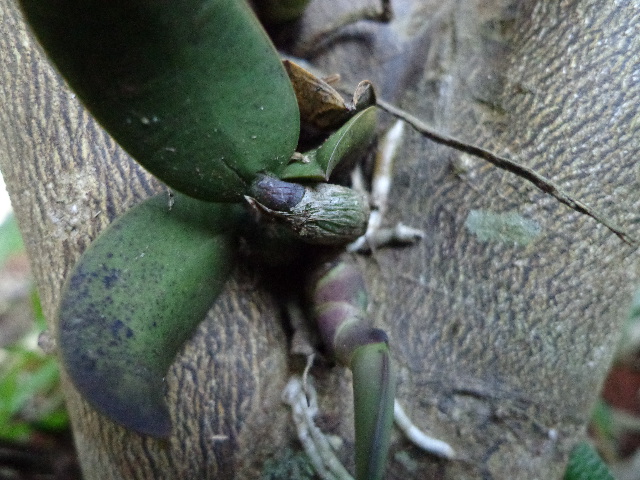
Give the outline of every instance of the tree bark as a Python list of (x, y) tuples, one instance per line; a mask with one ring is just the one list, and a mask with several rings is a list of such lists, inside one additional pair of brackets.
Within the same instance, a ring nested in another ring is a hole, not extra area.
[[(577, 214), (520, 179), (463, 154), (434, 144), (408, 129), (396, 166), (388, 224), (400, 221), (424, 229), (427, 238), (414, 248), (378, 250), (371, 258), (360, 258), (369, 286), (375, 324), (388, 331), (399, 376), (398, 398), (418, 426), (451, 443), (460, 457), (453, 461), (437, 460), (411, 446), (399, 433), (394, 435), (387, 478), (560, 478), (569, 450), (581, 438), (610, 361), (638, 279), (638, 254), (594, 220)], [(549, 177), (639, 238), (640, 172), (634, 158), (640, 153), (637, 116), (640, 85), (640, 39), (636, 36), (639, 1), (569, 0), (556, 2), (394, 1), (396, 19), (387, 26), (364, 22), (348, 27), (312, 59), (324, 72), (340, 72), (346, 85), (367, 78), (375, 82), (378, 92), (443, 131), (515, 159)], [(141, 437), (112, 424), (87, 406), (68, 381), (63, 379), (79, 454), (86, 479), (258, 478), (265, 459), (280, 456), (283, 446), (297, 447), (289, 414), (278, 398), (292, 367), (278, 304), (256, 281), (258, 275), (241, 265), (191, 342), (185, 347), (167, 377), (167, 397), (176, 431), (167, 443)], [(0, 0), (2, 83), (0, 163), (25, 240), (46, 315), (52, 329), (62, 281), (89, 242), (120, 213), (162, 187), (125, 155), (82, 109), (28, 35), (13, 1)], [(344, 459), (351, 463), (353, 439), (349, 375), (338, 367), (316, 373), (324, 429), (345, 439)], [(295, 37), (298, 46), (356, 2), (312, 2)]]

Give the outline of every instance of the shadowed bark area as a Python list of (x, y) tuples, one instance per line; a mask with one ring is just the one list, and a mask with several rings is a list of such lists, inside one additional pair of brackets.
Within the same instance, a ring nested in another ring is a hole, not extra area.
[[(560, 478), (568, 452), (581, 436), (610, 361), (638, 279), (638, 254), (594, 220), (581, 216), (512, 175), (424, 139), (408, 129), (397, 163), (388, 222), (402, 221), (425, 230), (427, 238), (415, 248), (382, 250), (359, 260), (367, 274), (375, 325), (389, 331), (393, 356), (399, 367), (399, 399), (416, 424), (452, 444), (461, 459), (445, 463), (421, 453), (399, 435), (394, 436), (388, 478)], [(564, 188), (639, 237), (638, 102), (640, 86), (640, 41), (635, 33), (639, 3), (598, 0), (547, 2), (439, 2), (402, 0), (393, 3), (397, 18), (387, 27), (366, 22), (349, 27), (315, 56), (314, 63), (327, 73), (340, 72), (346, 85), (368, 77), (378, 86), (379, 94), (446, 132), (518, 160), (560, 183)], [(66, 390), (79, 452), (86, 478), (257, 478), (264, 461), (286, 445), (296, 446), (288, 413), (278, 399), (288, 374), (287, 343), (276, 302), (257, 285), (255, 275), (242, 266), (166, 378), (175, 433), (167, 443), (144, 439), (110, 423), (90, 409), (68, 384)], [(100, 130), (60, 81), (27, 34), (12, 1), (0, 1), (0, 68), (3, 107), (0, 111), (0, 163), (25, 240), (47, 317), (52, 321), (63, 280), (86, 245), (116, 216), (160, 188)], [(318, 382), (324, 429), (345, 438), (344, 459), (353, 462), (350, 381), (343, 368), (332, 368)], [(306, 13), (295, 42), (302, 42), (356, 2), (314, 2)]]

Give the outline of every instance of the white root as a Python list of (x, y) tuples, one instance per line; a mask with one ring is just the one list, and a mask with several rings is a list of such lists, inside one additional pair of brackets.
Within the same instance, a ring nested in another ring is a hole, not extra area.
[(447, 443), (429, 436), (420, 430), (409, 418), (397, 400), (394, 401), (394, 419), (396, 424), (410, 441), (423, 450), (431, 454), (448, 459), (452, 459), (456, 456), (453, 448)]
[[(392, 185), (394, 159), (401, 143), (404, 130), (404, 122), (398, 120), (386, 133), (381, 139), (376, 157), (369, 200), (371, 212), (365, 234), (347, 246), (347, 251), (364, 253), (391, 244), (409, 244), (421, 240), (424, 235), (422, 231), (398, 223), (394, 228), (381, 228), (382, 223), (388, 207), (388, 200)], [(364, 183), (361, 170), (357, 169), (352, 176), (352, 187), (357, 190), (364, 191)]]
[(296, 425), (298, 436), (318, 475), (323, 480), (353, 480), (353, 478), (345, 468), (335, 454), (330, 442), (323, 432), (315, 425), (314, 418), (318, 412), (317, 397), (316, 391), (310, 383), (304, 384), (300, 377), (294, 376), (288, 382), (283, 392), (282, 398), (285, 403), (291, 406), (294, 424)]

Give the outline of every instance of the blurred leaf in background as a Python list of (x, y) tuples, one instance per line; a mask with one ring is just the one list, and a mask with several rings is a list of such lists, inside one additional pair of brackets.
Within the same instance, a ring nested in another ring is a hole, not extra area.
[(59, 372), (55, 358), (43, 354), (37, 345), (38, 334), (47, 328), (37, 296), (31, 281), (23, 242), (14, 217), (10, 215), (0, 226), (0, 439), (19, 441), (28, 441), (33, 433), (40, 430), (59, 430), (67, 427), (68, 422), (59, 385)]
[(592, 446), (586, 442), (582, 442), (575, 447), (571, 454), (565, 475), (563, 480), (615, 480), (607, 466)]
[(38, 346), (38, 336), (47, 329), (37, 293), (32, 282), (23, 242), (14, 217), (10, 215), (0, 226), (0, 479), (76, 479), (80, 477), (69, 429), (69, 424), (59, 380), (59, 370), (55, 356), (45, 354)]
[(268, 459), (265, 463), (260, 480), (312, 480), (317, 477), (312, 463), (306, 453), (299, 451), (294, 451), (288, 448), (281, 452), (281, 455), (277, 458)]
[[(10, 215), (0, 226), (0, 349), (18, 342), (34, 328), (34, 315), (31, 303), (32, 282), (30, 278), (29, 267), (22, 240), (14, 216)], [(0, 363), (6, 356), (6, 352), (0, 351)]]
[(616, 480), (640, 480), (640, 289), (636, 294), (630, 309), (630, 313), (622, 333), (621, 340), (612, 366), (603, 387), (600, 402), (595, 406), (589, 431), (590, 436), (599, 453), (610, 467)]
[(51, 432), (66, 429), (68, 425), (68, 419), (59, 382), (59, 371), (56, 359), (41, 352), (37, 346), (38, 333), (45, 329), (44, 319), (40, 310), (38, 296), (32, 291), (30, 298), (33, 303), (31, 311), (35, 313), (32, 325), (26, 336), (19, 341), (3, 348), (0, 366), (0, 438), (17, 441), (29, 441), (35, 432)]
[(14, 255), (21, 255), (24, 251), (24, 245), (14, 216), (10, 214), (5, 221), (0, 224), (0, 269), (4, 268), (7, 259)]

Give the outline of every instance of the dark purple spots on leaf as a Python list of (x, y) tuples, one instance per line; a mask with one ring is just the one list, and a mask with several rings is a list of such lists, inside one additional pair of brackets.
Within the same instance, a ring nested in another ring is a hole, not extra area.
[(110, 327), (112, 336), (113, 337), (109, 344), (111, 346), (117, 346), (125, 336), (128, 340), (134, 336), (134, 331), (129, 327), (125, 323), (118, 319), (113, 322)]
[(85, 283), (88, 275), (84, 272), (82, 268), (79, 268), (77, 272), (72, 276), (69, 283), (69, 288), (71, 292), (76, 291), (80, 289)]
[(115, 337), (119, 337), (120, 333), (121, 330), (126, 327), (124, 323), (120, 320), (116, 320), (112, 323), (111, 328), (112, 336)]
[(117, 282), (119, 278), (119, 270), (111, 270), (109, 273), (103, 276), (102, 280), (104, 287), (108, 289), (109, 288), (113, 287)]
[(87, 354), (81, 354), (79, 357), (79, 363), (80, 367), (78, 370), (92, 371), (96, 369), (96, 365), (97, 363), (96, 359), (92, 356)]

